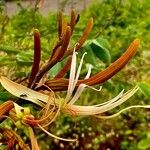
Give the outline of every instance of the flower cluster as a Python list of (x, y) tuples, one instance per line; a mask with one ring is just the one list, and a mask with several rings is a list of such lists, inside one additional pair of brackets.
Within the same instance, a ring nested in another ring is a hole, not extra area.
[[(102, 89), (95, 89), (92, 85), (100, 84), (106, 81), (113, 76), (123, 68), (136, 52), (139, 45), (139, 40), (135, 39), (128, 48), (123, 55), (104, 70), (100, 72), (95, 75), (91, 76), (91, 70), (92, 68), (90, 64), (87, 73), (84, 79), (79, 80), (79, 76), (82, 68), (82, 66), (86, 53), (84, 53), (79, 64), (77, 69), (77, 52), (83, 44), (91, 30), (93, 25), (93, 19), (91, 18), (88, 23), (86, 28), (82, 36), (72, 48), (68, 48), (70, 39), (76, 24), (79, 19), (79, 15), (76, 15), (73, 10), (71, 13), (71, 21), (68, 23), (62, 21), (62, 15), (63, 14), (59, 13), (58, 18), (58, 40), (55, 45), (53, 49), (52, 54), (48, 61), (40, 68), (40, 57), (41, 53), (40, 34), (36, 28), (34, 31), (34, 59), (30, 76), (27, 78), (28, 83), (27, 87), (21, 84), (14, 82), (9, 79), (5, 77), (0, 77), (0, 82), (4, 88), (14, 96), (18, 97), (17, 102), (9, 100), (0, 105), (0, 121), (6, 118), (11, 119), (15, 124), (17, 128), (20, 125), (25, 126), (28, 130), (30, 136), (32, 149), (38, 150), (39, 148), (34, 132), (34, 128), (37, 127), (47, 134), (52, 137), (61, 140), (74, 142), (78, 139), (65, 139), (57, 136), (51, 133), (46, 129), (51, 123), (55, 121), (57, 116), (63, 113), (70, 115), (83, 116), (95, 116), (101, 118), (110, 118), (114, 117), (118, 115), (122, 112), (128, 109), (138, 107), (150, 108), (150, 105), (142, 106), (130, 106), (111, 116), (102, 116), (101, 114), (110, 110), (120, 105), (130, 98), (138, 89), (137, 85), (132, 89), (126, 92), (122, 91), (115, 97), (112, 99), (100, 104), (88, 106), (77, 105), (75, 101), (79, 100), (80, 96), (85, 88), (87, 87), (99, 92)], [(3, 128), (0, 133), (4, 133), (4, 138), (10, 142), (13, 136), (14, 138), (15, 136), (13, 144), (8, 144), (8, 148), (12, 148), (16, 143), (22, 149), (28, 150), (30, 145), (26, 145), (19, 135), (14, 131), (9, 129)], [(44, 76), (53, 66), (66, 57), (69, 57), (67, 63), (57, 75), (54, 79), (45, 79)], [(39, 109), (40, 115), (35, 116), (29, 109), (17, 104), (20, 100), (25, 100), (39, 106), (40, 110)], [(61, 97), (55, 94), (55, 91), (62, 91), (66, 91), (66, 97)], [(70, 69), (70, 74), (69, 79), (64, 78), (64, 74)], [(45, 83), (41, 82), (43, 77)], [(44, 92), (48, 90), (48, 93)]]

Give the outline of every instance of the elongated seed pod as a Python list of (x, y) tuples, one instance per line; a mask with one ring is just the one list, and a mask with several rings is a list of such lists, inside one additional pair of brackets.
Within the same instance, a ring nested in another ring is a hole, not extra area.
[[(93, 25), (93, 18), (91, 18), (88, 23), (86, 28), (83, 34), (80, 38), (77, 43), (79, 44), (76, 44), (76, 50), (80, 49), (81, 45), (82, 46), (89, 34), (92, 29)], [(65, 72), (67, 72), (68, 71), (71, 64), (71, 62), (69, 59), (66, 63), (66, 64), (62, 70), (61, 70), (60, 74), (58, 73), (59, 74), (58, 77), (61, 76), (62, 78), (62, 74), (64, 77)], [(65, 57), (71, 54), (72, 53), (74, 48), (72, 48), (68, 50), (67, 51), (64, 57)], [(73, 11), (72, 14), (72, 21), (75, 16), (73, 15), (75, 15)], [(74, 24), (76, 22), (75, 20)]]
[(62, 23), (62, 28), (61, 37), (63, 37), (65, 33), (68, 26), (66, 21), (64, 20)]
[[(55, 47), (56, 47), (56, 50), (55, 48), (50, 59), (40, 70), (35, 78), (35, 80), (33, 82), (33, 86), (30, 88), (34, 89), (35, 87), (35, 83), (39, 82), (40, 80), (46, 72), (58, 62), (60, 61), (69, 55), (72, 54), (74, 48), (72, 48), (69, 50), (67, 50), (65, 54), (60, 60), (58, 59), (56, 63), (53, 58), (53, 60), (52, 60), (54, 53), (56, 57), (56, 51), (58, 51), (57, 48), (59, 49), (60, 49), (61, 44), (64, 50), (67, 45), (67, 48), (69, 43), (67, 44), (65, 43), (69, 42), (70, 39), (70, 35), (71, 37), (69, 26), (68, 28), (67, 23), (65, 20), (62, 25), (61, 37), (66, 37), (66, 39), (69, 39), (68, 41), (66, 40), (61, 39)], [(87, 25), (85, 30), (83, 34), (80, 38), (77, 43), (78, 43), (76, 49), (77, 51), (80, 48), (87, 38), (93, 26), (93, 18), (90, 18)], [(68, 34), (68, 36), (65, 35)], [(58, 52), (57, 55), (58, 57)]]
[[(49, 70), (62, 58), (64, 54), (67, 49), (70, 39), (71, 35), (71, 30), (69, 26), (68, 26), (64, 35), (63, 42), (62, 41), (62, 46), (59, 46), (55, 51), (53, 54), (53, 56), (52, 56), (50, 61), (48, 61), (46, 65), (43, 66), (39, 72), (36, 77), (36, 81), (35, 79), (34, 83), (39, 81), (45, 73)], [(33, 88), (36, 86), (31, 87)]]

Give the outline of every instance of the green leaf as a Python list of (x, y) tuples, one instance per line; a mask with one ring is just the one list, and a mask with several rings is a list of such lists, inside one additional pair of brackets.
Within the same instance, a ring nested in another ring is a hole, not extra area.
[(14, 63), (14, 59), (13, 62), (11, 60), (13, 59), (7, 56), (1, 56), (0, 59), (0, 67), (8, 65), (12, 65)]
[(84, 49), (87, 53), (85, 57), (85, 60), (89, 63), (95, 66), (97, 65), (97, 63), (95, 57), (96, 57), (94, 53), (93, 52), (92, 48), (88, 45), (86, 45), (85, 44)]
[(108, 40), (100, 37), (96, 39), (97, 41), (101, 46), (102, 47), (105, 49), (110, 50), (111, 49), (111, 45), (109, 44)]
[(54, 66), (53, 66), (49, 72), (50, 76), (52, 77), (56, 76), (56, 75), (62, 68), (61, 62), (59, 62)]
[(20, 51), (12, 47), (3, 45), (0, 45), (0, 51), (3, 51), (7, 53), (14, 53), (15, 54), (19, 52)]
[(0, 92), (0, 103), (1, 103), (7, 100), (13, 96), (7, 92)]
[(90, 46), (92, 49), (97, 58), (98, 58), (102, 61), (107, 64), (110, 64), (111, 62), (111, 56), (109, 51), (110, 47), (110, 46), (107, 40), (102, 38), (98, 38), (93, 40), (92, 41), (90, 44)]
[(27, 50), (29, 51), (24, 51), (19, 53), (18, 55), (17, 53), (17, 60), (20, 65), (28, 65), (28, 66), (32, 65), (33, 59), (33, 50)]
[(142, 140), (138, 143), (138, 148), (140, 149), (147, 150), (145, 149), (150, 148), (150, 138), (146, 138)]
[(148, 98), (150, 98), (150, 84), (146, 83), (139, 83), (138, 85), (141, 92)]

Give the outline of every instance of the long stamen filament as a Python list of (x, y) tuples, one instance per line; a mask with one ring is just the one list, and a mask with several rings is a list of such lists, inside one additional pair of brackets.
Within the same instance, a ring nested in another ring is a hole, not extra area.
[(47, 134), (52, 137), (56, 139), (69, 142), (74, 142), (78, 140), (76, 139), (67, 139), (59, 137), (49, 132), (40, 125), (38, 123), (38, 127)]
[(128, 110), (136, 108), (147, 108), (145, 109), (150, 108), (150, 105), (135, 105), (127, 107), (112, 115), (107, 116), (95, 115), (97, 118), (104, 119), (110, 119), (118, 116), (122, 113)]

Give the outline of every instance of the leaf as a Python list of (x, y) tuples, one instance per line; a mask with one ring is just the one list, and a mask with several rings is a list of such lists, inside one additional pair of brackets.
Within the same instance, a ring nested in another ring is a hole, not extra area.
[(32, 61), (33, 57), (33, 50), (27, 50), (29, 51), (24, 51), (19, 53), (18, 55), (17, 53), (17, 60), (20, 65), (28, 65), (28, 66), (32, 65), (33, 59)]
[(56, 76), (57, 73), (61, 70), (62, 66), (61, 64), (63, 63), (59, 62), (54, 66), (53, 66), (49, 72), (50, 76), (52, 77)]
[(0, 59), (0, 67), (8, 65), (11, 65), (12, 63), (11, 58), (10, 58), (7, 56), (1, 56)]
[(108, 50), (112, 49), (111, 48), (111, 45), (109, 43), (107, 39), (99, 37), (99, 38), (96, 39), (97, 41), (101, 46), (102, 47)]
[(138, 85), (141, 92), (148, 98), (150, 98), (150, 84), (146, 83), (139, 83)]
[(93, 51), (96, 56), (97, 57), (102, 61), (107, 64), (110, 64), (111, 62), (111, 56), (109, 51), (110, 47), (110, 46), (107, 40), (102, 38), (98, 38), (93, 40), (92, 41), (90, 45), (90, 47), (91, 47)]
[(150, 148), (150, 138), (144, 138), (146, 139), (142, 139), (138, 144), (138, 148), (140, 149), (147, 150), (145, 149)]
[(1, 102), (1, 101), (5, 101), (9, 99), (10, 98), (12, 98), (12, 95), (7, 92), (1, 92), (0, 90), (0, 104)]
[(17, 97), (30, 101), (40, 106), (44, 106), (44, 102), (45, 104), (49, 98), (49, 96), (38, 92), (32, 90), (20, 84), (14, 82), (5, 77), (1, 77), (0, 80), (0, 82), (2, 85), (8, 92)]
[(19, 52), (20, 51), (15, 48), (9, 46), (1, 45), (0, 46), (0, 51), (3, 51), (7, 53), (14, 53), (15, 54)]
[(88, 45), (86, 45), (85, 44), (84, 49), (87, 53), (85, 57), (85, 60), (89, 63), (95, 66), (97, 65), (97, 63), (95, 57), (96, 57), (94, 53), (93, 52), (92, 48)]

